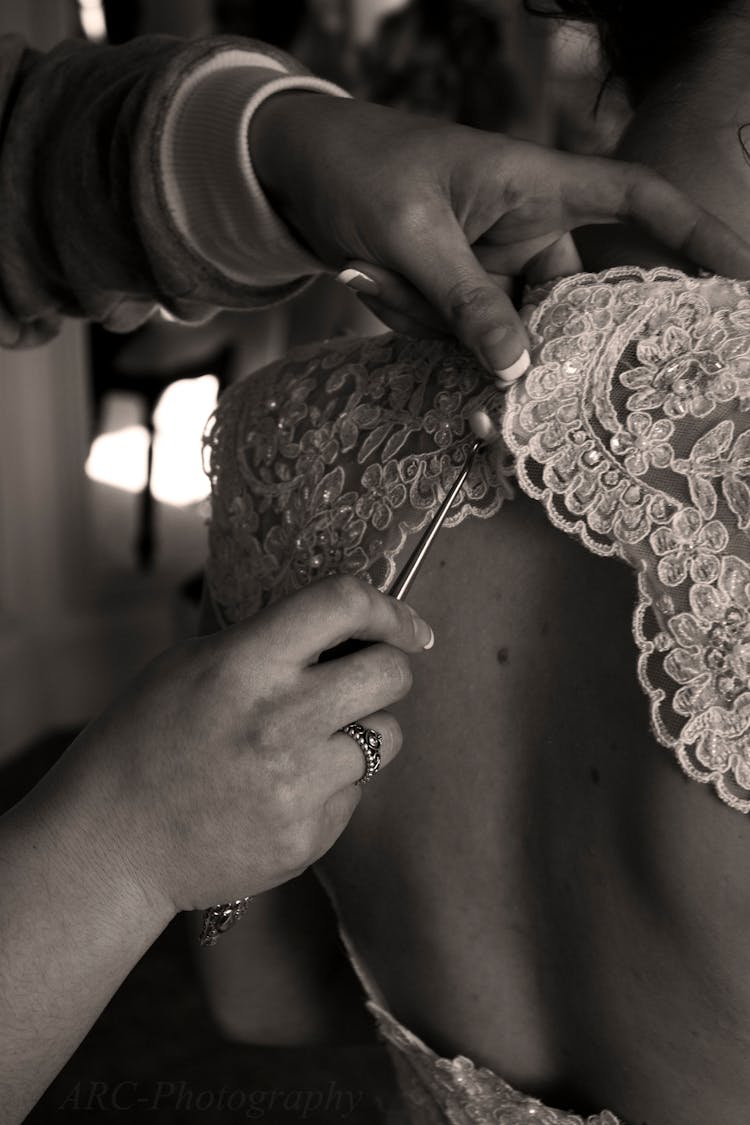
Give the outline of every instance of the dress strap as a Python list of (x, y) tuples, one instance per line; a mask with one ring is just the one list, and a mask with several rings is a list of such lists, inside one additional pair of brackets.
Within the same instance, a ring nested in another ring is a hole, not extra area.
[(317, 865), (313, 871), (330, 901), (337, 920), (338, 932), (345, 950), (366, 995), (368, 1000), (383, 1011), (388, 1012), (387, 1002), (382, 992), (355, 947), (341, 919), (341, 912), (333, 888)]
[(533, 365), (526, 379), (513, 386), (506, 399), (503, 435), (516, 460), (517, 481), (526, 494), (542, 503), (551, 524), (577, 537), (593, 553), (621, 558), (637, 572), (637, 600), (633, 623), (639, 681), (649, 701), (655, 739), (672, 750), (687, 776), (713, 785), (720, 798), (738, 811), (750, 814), (750, 291), (747, 283), (717, 278), (692, 279), (673, 270), (624, 268), (564, 279), (543, 298), (528, 322)]

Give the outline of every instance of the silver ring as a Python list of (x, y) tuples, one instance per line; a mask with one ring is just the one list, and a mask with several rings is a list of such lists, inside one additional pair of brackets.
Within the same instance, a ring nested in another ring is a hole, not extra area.
[(203, 924), (198, 943), (205, 948), (215, 945), (219, 937), (233, 926), (247, 910), (249, 904), (252, 900), (252, 895), (230, 903), (220, 904), (206, 909), (203, 913)]
[(380, 751), (382, 744), (382, 734), (376, 730), (364, 727), (361, 722), (353, 722), (342, 728), (342, 732), (348, 735), (356, 741), (364, 757), (365, 771), (356, 784), (363, 785), (369, 782), (381, 768), (381, 756)]

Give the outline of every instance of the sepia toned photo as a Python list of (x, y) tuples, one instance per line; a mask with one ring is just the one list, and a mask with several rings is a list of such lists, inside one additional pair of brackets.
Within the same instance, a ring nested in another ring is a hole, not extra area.
[(0, 0), (0, 1125), (105, 1122), (302, 1125), (750, 1125), (750, 836), (750, 0)]

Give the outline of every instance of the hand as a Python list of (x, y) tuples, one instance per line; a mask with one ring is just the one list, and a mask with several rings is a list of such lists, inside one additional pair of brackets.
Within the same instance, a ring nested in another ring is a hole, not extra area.
[[(200, 908), (264, 891), (297, 875), (329, 849), (348, 822), (363, 790), (355, 784), (364, 771), (363, 755), (353, 740), (339, 729), (357, 719), (381, 732), (384, 768), (400, 749), (402, 733), (394, 717), (381, 709), (404, 696), (412, 684), (407, 653), (418, 652), (431, 643), (432, 631), (407, 605), (381, 594), (367, 584), (350, 578), (325, 579), (227, 631), (176, 646), (146, 668), (122, 697), (78, 739), (70, 751), (79, 767), (97, 772), (98, 815), (149, 900), (166, 898), (174, 910)], [(379, 642), (353, 655), (317, 666), (320, 653), (349, 637)]]
[(616, 221), (633, 222), (664, 245), (681, 252), (690, 260), (728, 276), (750, 276), (750, 246), (653, 171), (642, 166), (603, 158), (574, 156), (508, 138), (360, 102), (300, 91), (270, 97), (254, 117), (250, 138), (254, 166), (276, 209), (320, 258), (334, 269), (353, 268), (352, 284), (380, 317), (398, 331), (421, 334), (447, 331), (457, 335), (500, 380), (523, 373), (528, 339), (508, 294), (510, 279), (522, 274), (535, 281), (580, 271), (581, 265), (569, 232), (578, 226)]

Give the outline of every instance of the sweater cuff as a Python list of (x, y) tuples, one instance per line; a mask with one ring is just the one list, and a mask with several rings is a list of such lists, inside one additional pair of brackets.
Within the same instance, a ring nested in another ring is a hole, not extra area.
[(309, 90), (336, 96), (350, 96), (332, 83), (310, 76), (288, 74), (276, 59), (253, 51), (229, 50), (209, 59), (182, 84), (167, 113), (160, 148), (164, 196), (174, 224), (192, 249), (237, 284), (267, 288), (326, 271), (326, 267), (299, 242), (269, 204), (252, 166), (248, 137), (251, 117), (268, 96), (287, 90)]

